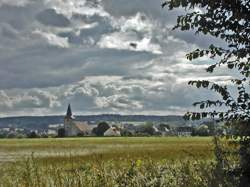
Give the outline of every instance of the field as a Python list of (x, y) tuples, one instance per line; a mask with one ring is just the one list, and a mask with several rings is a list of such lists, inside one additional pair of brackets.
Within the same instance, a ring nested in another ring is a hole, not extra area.
[(124, 158), (136, 159), (144, 157), (148, 157), (155, 160), (166, 159), (179, 159), (191, 156), (196, 158), (207, 159), (212, 157), (212, 138), (189, 138), (171, 137), (167, 138), (153, 137), (133, 137), (127, 138), (121, 137), (117, 138), (103, 138), (80, 138), (50, 139), (16, 139), (0, 140), (0, 161), (2, 162), (18, 160), (31, 155), (32, 154), (37, 157), (43, 158), (62, 157), (60, 158), (71, 156), (76, 157), (80, 157), (85, 160), (92, 161), (93, 155), (98, 156), (102, 156), (102, 160), (108, 160)]
[(41, 139), (16, 139), (0, 140), (0, 186), (101, 186), (148, 186), (146, 185), (151, 186), (207, 186), (209, 181), (213, 181), (214, 176), (211, 173), (215, 165), (214, 159), (212, 138), (188, 137), (190, 138), (170, 137), (138, 137), (100, 138), (90, 138)]

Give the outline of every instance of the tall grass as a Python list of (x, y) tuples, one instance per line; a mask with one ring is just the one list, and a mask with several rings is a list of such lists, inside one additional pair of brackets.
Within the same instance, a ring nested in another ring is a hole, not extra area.
[[(72, 187), (76, 186), (91, 187), (131, 187), (162, 187), (160, 186), (169, 187), (200, 187), (207, 186), (211, 187), (228, 186), (237, 186), (237, 178), (225, 175), (221, 175), (218, 171), (218, 160), (214, 160), (211, 138), (208, 139), (196, 138), (105, 138), (97, 139), (91, 138), (81, 139), (41, 140), (36, 140), (32, 141), (26, 140), (0, 142), (0, 156), (4, 150), (6, 154), (10, 153), (17, 154), (25, 152), (27, 150), (34, 151), (32, 155), (20, 154), (14, 161), (4, 162), (0, 163), (0, 186), (7, 187), (55, 187)], [(42, 155), (41, 153), (54, 150), (54, 154)], [(81, 149), (90, 154), (78, 154)], [(60, 154), (55, 154), (58, 150)]]
[(4, 161), (19, 159), (25, 156), (29, 156), (33, 153), (39, 157), (49, 157), (53, 160), (60, 160), (60, 157), (67, 155), (71, 155), (85, 157), (86, 160), (91, 160), (93, 154), (102, 154), (104, 160), (109, 160), (113, 158), (128, 157), (135, 159), (137, 159), (142, 156), (148, 156), (155, 160), (164, 159), (181, 159), (189, 155), (192, 155), (197, 158), (204, 159), (209, 159), (212, 157), (213, 147), (211, 138), (188, 138), (168, 137), (164, 138), (154, 137), (126, 138), (122, 137), (120, 138), (76, 138), (54, 139), (38, 139), (4, 140), (0, 140), (0, 160), (6, 160)]
[(155, 187), (165, 186), (174, 187), (194, 187), (209, 186), (213, 187), (220, 186), (234, 186), (237, 184), (226, 178), (219, 178), (215, 175), (214, 170), (216, 164), (215, 161), (200, 161), (193, 160), (171, 161), (157, 162), (149, 159), (145, 160), (120, 160), (119, 165), (115, 162), (109, 161), (105, 162), (98, 158), (95, 162), (80, 164), (69, 157), (67, 161), (63, 162), (61, 165), (57, 164), (45, 164), (41, 165), (39, 159), (34, 157), (30, 157), (24, 161), (10, 164), (8, 168), (1, 168), (0, 186), (13, 186), (20, 187), (24, 186), (31, 187), (31, 186), (42, 187), (56, 186), (61, 187), (66, 186), (71, 187), (75, 186), (98, 187), (120, 186), (125, 187), (129, 186), (140, 187), (150, 186)]

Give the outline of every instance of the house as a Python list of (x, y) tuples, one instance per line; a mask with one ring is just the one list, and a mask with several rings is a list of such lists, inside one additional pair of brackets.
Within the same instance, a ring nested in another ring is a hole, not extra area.
[(159, 129), (158, 129), (155, 125), (151, 127), (153, 128), (155, 133), (160, 133)]
[(63, 124), (49, 124), (48, 127), (50, 129), (58, 129), (63, 127), (65, 125)]
[(177, 127), (177, 135), (180, 136), (191, 136), (192, 134), (193, 128), (188, 126), (184, 126), (186, 127)]
[(129, 134), (134, 135), (136, 132), (136, 126), (132, 124), (128, 123), (126, 125), (125, 123), (122, 127), (123, 131), (125, 131)]
[(162, 136), (165, 136), (172, 135), (173, 131), (172, 133), (170, 126), (167, 124), (159, 124), (158, 127), (158, 129)]
[[(53, 129), (48, 129), (47, 131), (47, 135), (49, 135), (56, 136), (58, 132), (57, 130)], [(45, 134), (46, 134), (46, 133), (45, 132)]]
[(121, 132), (120, 131), (117, 127), (113, 126), (112, 126), (104, 132), (104, 136), (121, 136)]
[(64, 124), (65, 136), (71, 136), (86, 135), (90, 135), (92, 131), (92, 126), (88, 125), (86, 122), (76, 121), (72, 113), (70, 104), (69, 103), (66, 115), (64, 118)]

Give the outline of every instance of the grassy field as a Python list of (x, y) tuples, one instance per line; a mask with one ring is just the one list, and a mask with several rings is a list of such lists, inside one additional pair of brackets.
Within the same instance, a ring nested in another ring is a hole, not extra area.
[(212, 138), (190, 137), (137, 137), (95, 138), (90, 137), (86, 138), (45, 139), (12, 139), (0, 140), (0, 186), (59, 186), (84, 186), (88, 187), (136, 186), (156, 186), (171, 186), (175, 187), (184, 186), (192, 187), (199, 186), (214, 186), (218, 184), (223, 184), (227, 182), (223, 177), (218, 178), (215, 173), (216, 163), (214, 159)]
[(193, 157), (199, 159), (208, 159), (212, 158), (212, 153), (213, 147), (211, 138), (191, 137), (148, 137), (130, 137), (100, 138), (91, 137), (87, 138), (79, 138), (49, 139), (12, 139), (0, 140), (0, 162), (13, 161), (18, 160), (31, 155), (33, 153), (35, 157), (46, 158), (55, 158), (59, 160), (59, 157), (66, 157), (70, 156), (75, 157), (80, 157), (90, 162), (94, 156), (101, 156), (103, 160), (124, 159), (124, 158), (135, 159), (148, 157), (154, 160), (169, 159), (180, 159), (188, 157)]

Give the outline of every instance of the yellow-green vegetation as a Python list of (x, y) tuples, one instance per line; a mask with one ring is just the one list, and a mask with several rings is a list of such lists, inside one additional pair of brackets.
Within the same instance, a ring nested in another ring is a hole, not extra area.
[(143, 157), (149, 157), (154, 160), (165, 159), (178, 159), (190, 156), (197, 158), (206, 159), (212, 157), (212, 138), (202, 138), (198, 137), (193, 138), (167, 137), (129, 137), (101, 138), (91, 137), (89, 138), (83, 138), (43, 139), (16, 139), (0, 140), (0, 160), (5, 161), (19, 159), (25, 156), (29, 156), (33, 153), (35, 157), (55, 157), (55, 158), (68, 156), (84, 158), (86, 160), (91, 160), (94, 155), (101, 155), (103, 160), (110, 160), (122, 158), (126, 158), (135, 159)]
[(213, 185), (213, 182), (218, 181), (213, 171), (215, 167), (212, 138), (188, 137), (133, 137), (128, 138), (124, 137), (114, 138), (87, 138), (42, 139), (26, 139), (0, 140), (0, 186), (96, 186), (100, 187), (105, 186), (202, 186)]

